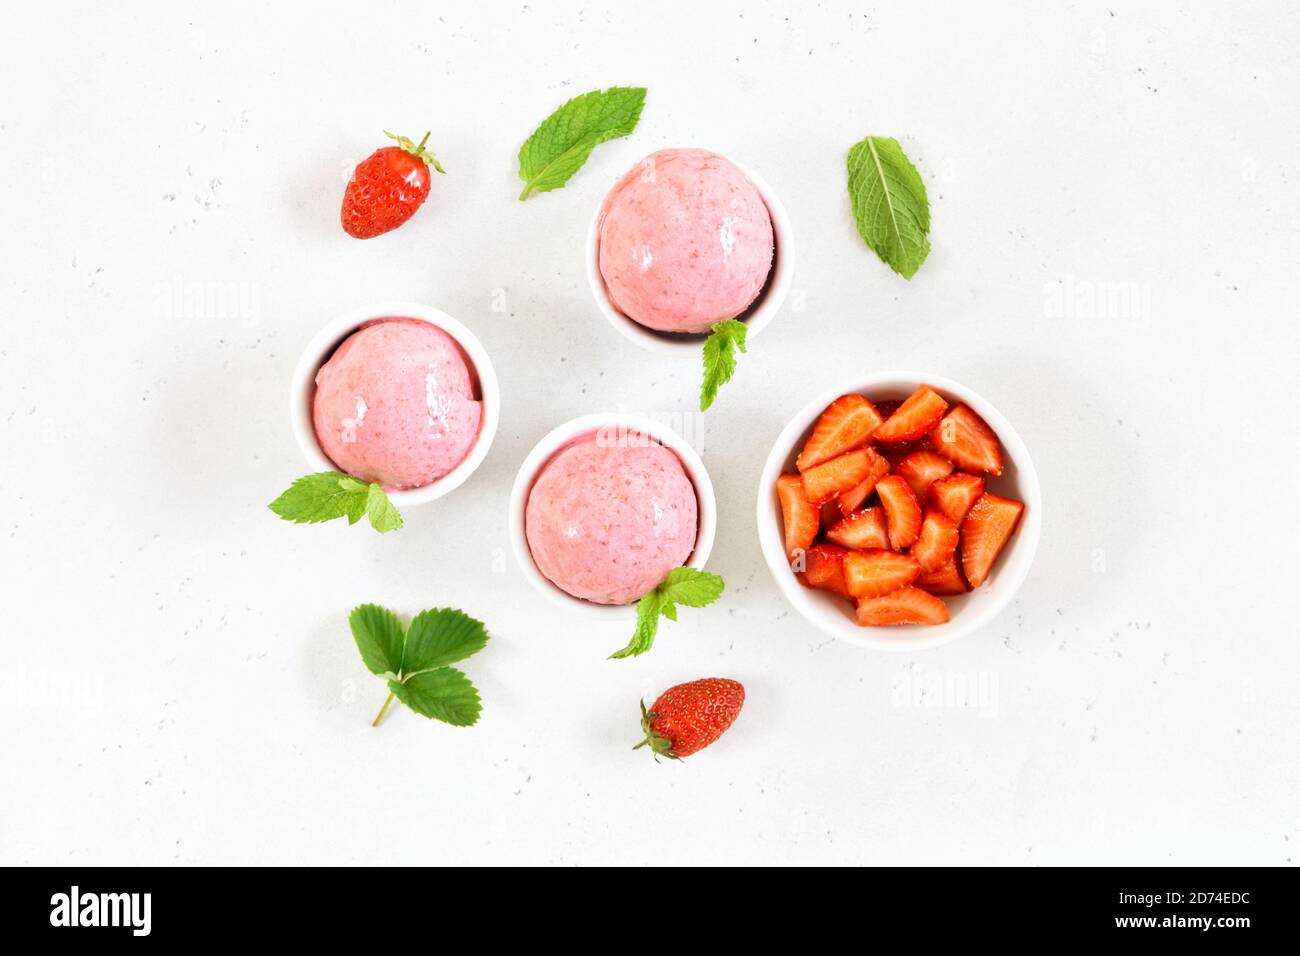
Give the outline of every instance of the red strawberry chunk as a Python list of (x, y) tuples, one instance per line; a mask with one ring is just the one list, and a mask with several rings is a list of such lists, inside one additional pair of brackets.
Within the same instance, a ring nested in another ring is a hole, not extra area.
[(861, 551), (852, 551), (845, 555), (843, 561), (844, 578), (850, 593), (856, 597), (875, 597), (900, 589), (912, 583), (920, 575), (920, 566), (913, 557), (887, 550), (874, 549)]
[(804, 580), (810, 587), (822, 589), (847, 597), (851, 596), (843, 575), (843, 559), (849, 552), (844, 548), (833, 544), (816, 544), (806, 551)]
[(883, 442), (904, 442), (916, 440), (930, 432), (940, 420), (948, 406), (946, 401), (936, 392), (928, 386), (922, 385), (881, 425), (876, 429), (872, 436), (875, 440)]
[(929, 573), (921, 575), (915, 582), (915, 586), (935, 595), (955, 595), (964, 593), (971, 590), (962, 576), (956, 555), (952, 555), (942, 567)]
[(947, 477), (936, 480), (930, 487), (928, 498), (931, 504), (940, 510), (960, 526), (970, 508), (984, 492), (985, 482), (980, 477), (962, 473), (955, 473)]
[(959, 542), (959, 530), (957, 524), (939, 510), (926, 510), (918, 539), (909, 552), (919, 562), (923, 575), (937, 570), (952, 559)]
[(866, 442), (871, 433), (883, 420), (869, 401), (863, 396), (856, 394), (848, 394), (836, 399), (822, 414), (815, 425), (812, 433), (797, 459), (797, 469), (802, 472), (832, 459)]
[(937, 452), (951, 460), (960, 469), (1000, 476), (1004, 468), (1001, 446), (995, 433), (980, 417), (967, 406), (959, 405), (939, 421), (930, 434), (931, 445)]
[(846, 453), (807, 470), (802, 477), (805, 498), (818, 506), (861, 483), (873, 470), (877, 454), (871, 448), (862, 448)]
[(877, 483), (876, 490), (886, 515), (890, 545), (895, 551), (909, 547), (916, 541), (920, 531), (922, 519), (922, 510), (916, 496), (903, 478), (897, 475), (891, 475)]
[(831, 541), (846, 548), (855, 549), (885, 549), (889, 547), (886, 519), (882, 507), (871, 507), (843, 519), (829, 529), (827, 536)]
[(973, 588), (982, 586), (1001, 551), (1016, 528), (1024, 510), (1024, 506), (1021, 502), (985, 493), (970, 509), (961, 525), (961, 559), (963, 575)]
[(895, 468), (895, 473), (903, 476), (920, 501), (924, 501), (930, 485), (935, 481), (952, 473), (953, 465), (949, 460), (932, 451), (925, 450), (914, 452), (906, 456)]
[(788, 474), (777, 479), (777, 492), (783, 515), (785, 545), (787, 556), (792, 561), (812, 544), (820, 527), (818, 508), (809, 502), (804, 495), (802, 481), (798, 475)]
[(863, 502), (870, 496), (879, 480), (890, 472), (890, 463), (881, 455), (877, 454), (873, 462), (872, 470), (864, 480), (850, 489), (840, 494), (838, 498), (838, 503), (842, 517), (846, 517), (858, 509)]
[(941, 599), (915, 587), (905, 587), (882, 596), (861, 598), (858, 602), (856, 614), (857, 624), (864, 626), (885, 626), (905, 624), (938, 624), (947, 622), (949, 618), (947, 607)]

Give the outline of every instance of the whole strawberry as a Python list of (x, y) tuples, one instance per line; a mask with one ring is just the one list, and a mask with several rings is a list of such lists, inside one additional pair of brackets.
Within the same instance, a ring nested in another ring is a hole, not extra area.
[(659, 697), (648, 711), (641, 701), (642, 728), (647, 737), (632, 749), (648, 745), (657, 759), (661, 756), (678, 759), (691, 755), (713, 743), (729, 728), (741, 711), (745, 696), (744, 688), (738, 681), (720, 678), (707, 678), (680, 684), (670, 688)]
[(424, 148), (429, 136), (427, 132), (418, 145), (408, 138), (394, 135), (385, 131), (385, 135), (399, 144), (378, 149), (356, 167), (347, 185), (341, 211), (342, 226), (349, 235), (359, 239), (368, 239), (390, 231), (405, 223), (424, 202), (430, 191), (429, 165), (441, 173), (446, 173), (432, 152)]

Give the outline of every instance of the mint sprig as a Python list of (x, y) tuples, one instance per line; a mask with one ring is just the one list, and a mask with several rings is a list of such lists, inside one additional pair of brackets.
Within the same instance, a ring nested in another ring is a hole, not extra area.
[(526, 185), (518, 199), (525, 200), (535, 192), (544, 192), (562, 187), (585, 163), (595, 146), (612, 139), (627, 136), (635, 129), (644, 105), (646, 89), (635, 87), (612, 87), (603, 91), (595, 90), (570, 99), (545, 119), (519, 149), (519, 175)]
[(721, 386), (730, 381), (736, 368), (736, 357), (732, 347), (745, 354), (747, 327), (743, 322), (732, 318), (714, 325), (703, 347), (703, 380), (700, 397), (700, 411), (705, 411), (711, 406)]
[(477, 689), (464, 673), (447, 665), (469, 657), (483, 648), (489, 637), (483, 623), (454, 608), (438, 608), (418, 613), (406, 629), (391, 610), (372, 604), (362, 604), (349, 614), (349, 625), (363, 661), (368, 670), (386, 680), (389, 693), (371, 726), (378, 727), (395, 698), (420, 715), (456, 726), (470, 726), (477, 722), (482, 708)]
[(724, 592), (724, 581), (720, 576), (688, 567), (681, 567), (671, 570), (662, 583), (642, 597), (637, 603), (637, 624), (632, 638), (626, 647), (610, 655), (610, 659), (620, 659), (645, 653), (652, 647), (661, 615), (675, 622), (677, 618), (677, 604), (698, 608), (714, 603)]
[(928, 198), (923, 181), (897, 141), (891, 138), (869, 136), (850, 148), (847, 160), (848, 188), (857, 229), (868, 246), (897, 273), (910, 280), (928, 256), (930, 246), (927, 236), (930, 229)]
[(371, 526), (381, 533), (401, 528), (404, 524), (401, 515), (378, 483), (367, 484), (341, 472), (320, 472), (299, 478), (267, 507), (283, 519), (297, 523), (319, 523), (345, 516), (350, 525), (356, 523), (363, 515), (368, 516)]

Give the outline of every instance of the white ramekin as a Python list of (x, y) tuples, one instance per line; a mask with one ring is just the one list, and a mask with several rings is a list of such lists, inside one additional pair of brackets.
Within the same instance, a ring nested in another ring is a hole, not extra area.
[(509, 502), (509, 533), (516, 559), (528, 580), (537, 591), (557, 605), (590, 617), (611, 621), (635, 619), (635, 605), (602, 605), (577, 598), (560, 589), (543, 576), (534, 563), (525, 535), (525, 512), (528, 496), (539, 473), (552, 457), (577, 438), (611, 426), (649, 436), (675, 453), (694, 487), (697, 501), (697, 540), (686, 566), (702, 569), (709, 558), (715, 537), (717, 509), (713, 486), (703, 462), (693, 448), (672, 429), (645, 416), (610, 412), (582, 416), (559, 425), (541, 439), (524, 460), (514, 481)]
[[(1042, 525), (1042, 500), (1039, 482), (1027, 448), (1008, 420), (991, 404), (969, 388), (947, 378), (923, 372), (888, 371), (853, 379), (823, 393), (804, 407), (781, 431), (766, 459), (757, 494), (757, 524), (761, 550), (781, 592), (804, 618), (826, 634), (859, 646), (888, 651), (916, 651), (940, 646), (972, 633), (992, 620), (1009, 605), (1030, 569), (1038, 544)], [(954, 404), (965, 403), (985, 420), (997, 435), (1004, 450), (1004, 474), (985, 478), (989, 492), (1023, 501), (1026, 509), (1019, 526), (1000, 556), (985, 584), (967, 594), (943, 598), (949, 609), (950, 621), (940, 625), (920, 626), (864, 627), (856, 624), (852, 603), (838, 596), (803, 586), (792, 572), (785, 553), (782, 514), (775, 487), (778, 476), (795, 470), (794, 461), (819, 416), (833, 399), (848, 393), (860, 393), (873, 400), (902, 400), (923, 383), (931, 385)]]
[[(772, 320), (783, 304), (792, 284), (795, 260), (793, 233), (789, 217), (781, 201), (766, 181), (752, 170), (738, 162), (732, 161), (755, 185), (769, 211), (774, 232), (774, 255), (772, 269), (768, 282), (753, 305), (739, 317), (747, 325), (747, 343), (760, 333)], [(585, 249), (587, 275), (593, 296), (600, 311), (617, 330), (631, 341), (648, 350), (670, 354), (697, 353), (707, 333), (690, 334), (660, 332), (642, 325), (623, 314), (610, 300), (599, 267), (599, 249), (598, 232), (604, 200), (603, 196), (589, 227)]]
[(490, 357), (476, 336), (464, 325), (440, 310), (427, 305), (409, 302), (380, 302), (353, 309), (338, 316), (322, 328), (306, 345), (294, 370), (290, 395), (290, 412), (292, 427), (299, 446), (313, 471), (338, 471), (339, 467), (325, 455), (318, 442), (312, 420), (316, 373), (346, 338), (365, 324), (385, 318), (405, 318), (421, 320), (440, 328), (455, 340), (467, 356), (475, 377), (483, 409), (480, 433), (466, 458), (448, 473), (428, 485), (413, 489), (389, 492), (388, 496), (398, 510), (438, 499), (463, 484), (486, 457), (498, 427), (500, 411), (499, 386)]

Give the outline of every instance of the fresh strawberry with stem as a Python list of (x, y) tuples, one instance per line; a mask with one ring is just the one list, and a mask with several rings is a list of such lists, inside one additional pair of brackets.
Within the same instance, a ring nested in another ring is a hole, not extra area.
[(369, 239), (395, 229), (410, 219), (428, 197), (431, 181), (429, 166), (441, 173), (446, 173), (432, 152), (425, 148), (429, 133), (417, 144), (407, 137), (397, 136), (385, 131), (385, 135), (399, 144), (381, 148), (357, 165), (346, 187), (341, 212), (341, 222), (344, 230), (354, 238)]
[(695, 753), (716, 741), (733, 723), (742, 709), (745, 697), (744, 687), (735, 680), (719, 678), (705, 678), (673, 686), (663, 693), (649, 709), (641, 701), (642, 727), (645, 738), (632, 749), (649, 746), (655, 758), (681, 759)]

